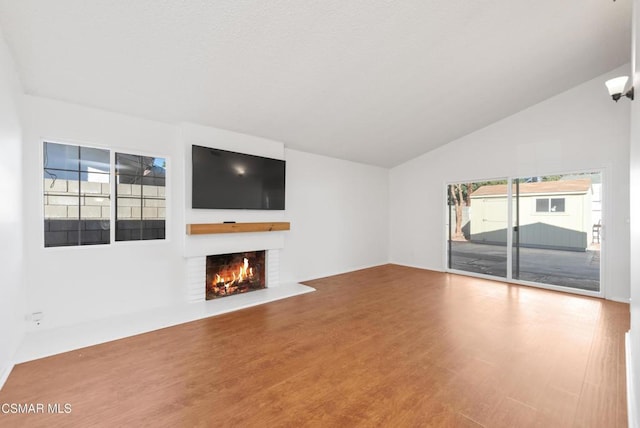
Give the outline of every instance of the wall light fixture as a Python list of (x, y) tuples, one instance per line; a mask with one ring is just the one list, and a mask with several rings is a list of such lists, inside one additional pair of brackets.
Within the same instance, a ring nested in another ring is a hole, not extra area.
[(609, 93), (614, 101), (618, 101), (623, 95), (633, 100), (634, 98), (634, 89), (632, 85), (625, 93), (624, 91), (626, 84), (628, 80), (628, 76), (621, 76), (609, 80), (605, 82)]

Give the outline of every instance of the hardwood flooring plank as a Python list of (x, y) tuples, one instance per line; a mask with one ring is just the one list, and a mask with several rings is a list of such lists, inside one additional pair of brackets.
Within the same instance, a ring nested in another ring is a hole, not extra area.
[(517, 427), (626, 426), (624, 334), (629, 328), (629, 305), (493, 281), (393, 265), (386, 265), (307, 282), (316, 292), (17, 365), (0, 393), (0, 403), (71, 403), (71, 414), (0, 414), (0, 426), (24, 427), (87, 426), (236, 426), (249, 427), (352, 426)]

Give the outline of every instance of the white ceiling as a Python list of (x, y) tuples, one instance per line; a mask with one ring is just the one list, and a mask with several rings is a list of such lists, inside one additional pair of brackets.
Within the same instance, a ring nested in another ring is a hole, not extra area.
[(290, 148), (387, 167), (403, 162), (630, 61), (630, 0), (401, 0), (0, 0), (0, 28), (13, 53), (26, 93), (163, 121), (192, 122), (282, 141)]

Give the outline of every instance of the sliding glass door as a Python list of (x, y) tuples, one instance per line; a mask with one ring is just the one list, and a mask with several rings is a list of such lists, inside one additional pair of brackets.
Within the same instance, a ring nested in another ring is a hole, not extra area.
[(555, 175), (532, 177), (521, 177), (514, 179), (514, 214), (512, 270), (514, 279), (531, 282), (600, 292), (600, 262), (602, 175), (597, 173)]
[(501, 180), (447, 184), (448, 218), (447, 265), (450, 270), (491, 276), (534, 285), (555, 286), (595, 292), (600, 292), (600, 253), (602, 222), (602, 174), (597, 172), (528, 177), (518, 177)]
[(506, 193), (507, 185), (507, 180), (501, 180), (450, 184), (447, 188), (449, 221), (448, 236), (448, 267), (451, 269), (504, 278), (507, 278), (507, 242), (508, 210), (506, 197), (499, 198), (493, 197), (478, 199), (478, 194), (483, 192), (488, 186), (494, 186)]

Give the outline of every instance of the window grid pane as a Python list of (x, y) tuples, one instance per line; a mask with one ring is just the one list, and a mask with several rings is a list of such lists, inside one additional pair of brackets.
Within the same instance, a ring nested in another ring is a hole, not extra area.
[(161, 158), (147, 157), (129, 154), (116, 153), (117, 194), (116, 203), (116, 241), (160, 239), (165, 239), (165, 215), (166, 211), (165, 202), (165, 160)]
[(550, 204), (550, 211), (553, 212), (565, 212), (565, 199), (563, 198), (552, 198)]
[(536, 212), (549, 212), (549, 199), (545, 198), (546, 199), (537, 199), (536, 202)]
[(103, 164), (105, 159), (109, 159), (109, 150), (45, 142), (43, 146), (44, 234), (44, 246), (49, 247), (106, 244), (110, 243), (110, 189), (109, 184), (110, 176), (107, 162), (106, 172)]

